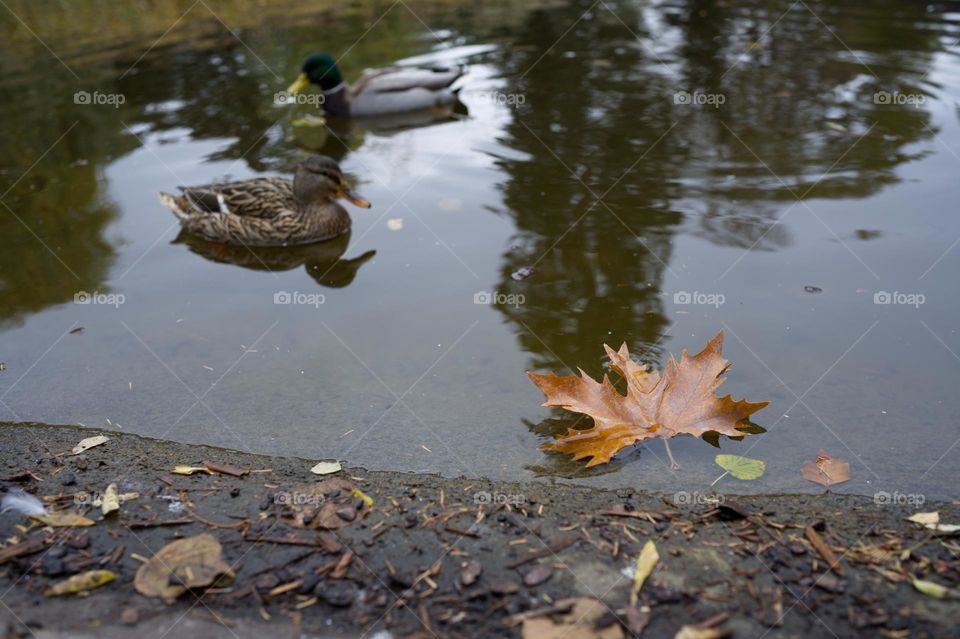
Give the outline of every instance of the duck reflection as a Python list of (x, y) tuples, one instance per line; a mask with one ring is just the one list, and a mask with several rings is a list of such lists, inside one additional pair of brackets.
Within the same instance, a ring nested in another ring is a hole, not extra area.
[(182, 230), (171, 244), (185, 244), (191, 252), (217, 263), (230, 264), (257, 271), (278, 272), (287, 271), (303, 266), (309, 276), (321, 286), (329, 288), (344, 288), (353, 282), (359, 269), (376, 255), (376, 251), (370, 250), (355, 258), (343, 259), (350, 242), (350, 231), (328, 241), (301, 246), (278, 248), (263, 248), (228, 245), (207, 241)]

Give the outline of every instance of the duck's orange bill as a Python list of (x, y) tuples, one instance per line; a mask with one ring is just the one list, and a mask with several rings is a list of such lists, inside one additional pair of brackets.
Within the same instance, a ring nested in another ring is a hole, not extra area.
[(345, 188), (342, 188), (338, 191), (337, 195), (356, 206), (369, 209), (373, 205), (366, 199), (358, 196), (350, 192)]

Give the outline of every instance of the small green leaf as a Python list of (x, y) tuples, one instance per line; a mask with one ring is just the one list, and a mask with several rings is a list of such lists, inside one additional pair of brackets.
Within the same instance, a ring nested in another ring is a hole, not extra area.
[(720, 454), (715, 457), (715, 462), (734, 476), (739, 479), (750, 480), (756, 479), (763, 475), (765, 470), (765, 461), (734, 455), (724, 454)]
[(924, 580), (914, 579), (912, 584), (916, 590), (926, 595), (937, 598), (942, 598), (947, 594), (948, 590), (946, 587), (936, 583)]

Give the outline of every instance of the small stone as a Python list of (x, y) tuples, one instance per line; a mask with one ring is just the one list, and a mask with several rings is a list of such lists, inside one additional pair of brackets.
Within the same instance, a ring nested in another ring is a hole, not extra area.
[(338, 581), (330, 584), (320, 584), (316, 589), (315, 594), (320, 598), (333, 606), (340, 607), (347, 607), (353, 604), (356, 597), (356, 587), (352, 582), (342, 581)]
[(344, 520), (344, 521), (351, 522), (355, 520), (357, 515), (357, 510), (353, 505), (341, 508), (336, 511), (337, 516)]
[(77, 480), (76, 475), (72, 472), (67, 471), (60, 474), (59, 477), (59, 483), (64, 486), (72, 486), (76, 484)]
[(535, 587), (545, 582), (551, 578), (553, 573), (553, 568), (549, 566), (539, 566), (532, 569), (525, 574), (523, 578), (524, 584), (529, 587)]
[(139, 612), (135, 608), (130, 607), (123, 609), (120, 616), (121, 622), (126, 625), (135, 625), (139, 620)]
[(259, 576), (256, 580), (255, 585), (258, 590), (270, 590), (279, 584), (279, 580), (273, 573), (266, 573)]
[(519, 589), (516, 583), (509, 582), (494, 584), (491, 588), (491, 592), (497, 595), (508, 595), (517, 593)]
[(461, 581), (462, 585), (469, 586), (475, 583), (482, 572), (482, 566), (478, 561), (470, 560), (472, 561), (467, 561), (462, 564)]
[(63, 562), (61, 559), (47, 555), (42, 559), (41, 568), (44, 575), (50, 577), (56, 577), (65, 573), (65, 567)]

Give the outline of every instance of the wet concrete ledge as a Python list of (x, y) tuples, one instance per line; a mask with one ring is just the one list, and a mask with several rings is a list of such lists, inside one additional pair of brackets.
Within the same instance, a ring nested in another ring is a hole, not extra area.
[[(85, 512), (96, 524), (86, 528), (28, 529), (27, 518), (10, 512), (0, 516), (1, 553), (33, 539), (42, 542), (38, 550), (3, 561), (0, 573), (0, 637), (159, 637), (163, 636), (246, 637), (282, 632), (311, 637), (355, 637), (380, 631), (394, 637), (519, 637), (545, 622), (570, 631), (570, 637), (628, 636), (645, 624), (642, 636), (673, 637), (683, 626), (705, 622), (718, 632), (741, 637), (851, 636), (944, 637), (954, 632), (960, 605), (952, 596), (960, 586), (960, 540), (903, 520), (915, 511), (907, 505), (877, 506), (871, 498), (832, 494), (725, 497), (725, 503), (675, 504), (668, 498), (632, 490), (612, 491), (541, 482), (515, 483), (350, 469), (322, 478), (308, 472), (315, 460), (262, 456), (110, 432), (108, 443), (75, 456), (67, 454), (81, 439), (101, 432), (69, 426), (0, 423), (0, 480), (48, 500), (53, 508)], [(140, 596), (132, 585), (139, 566), (169, 542), (202, 534), (216, 536), (236, 576), (230, 586), (186, 593), (172, 603)], [(373, 500), (372, 509), (339, 493), (333, 530), (296, 527), (297, 511), (288, 498), (333, 477), (349, 482)], [(82, 596), (44, 597), (43, 590), (73, 574), (93, 569), (113, 570), (117, 580)], [(655, 542), (661, 560), (640, 591), (637, 606), (630, 606), (631, 570), (646, 541)], [(110, 483), (140, 495), (106, 518), (76, 493), (101, 494)], [(264, 472), (183, 476), (170, 473), (174, 466), (203, 464)], [(596, 598), (598, 613), (576, 627), (568, 598)], [(960, 524), (960, 508), (954, 503), (925, 503), (923, 511), (939, 511), (943, 522)], [(920, 594), (911, 580), (920, 578), (949, 588), (942, 600)]]

